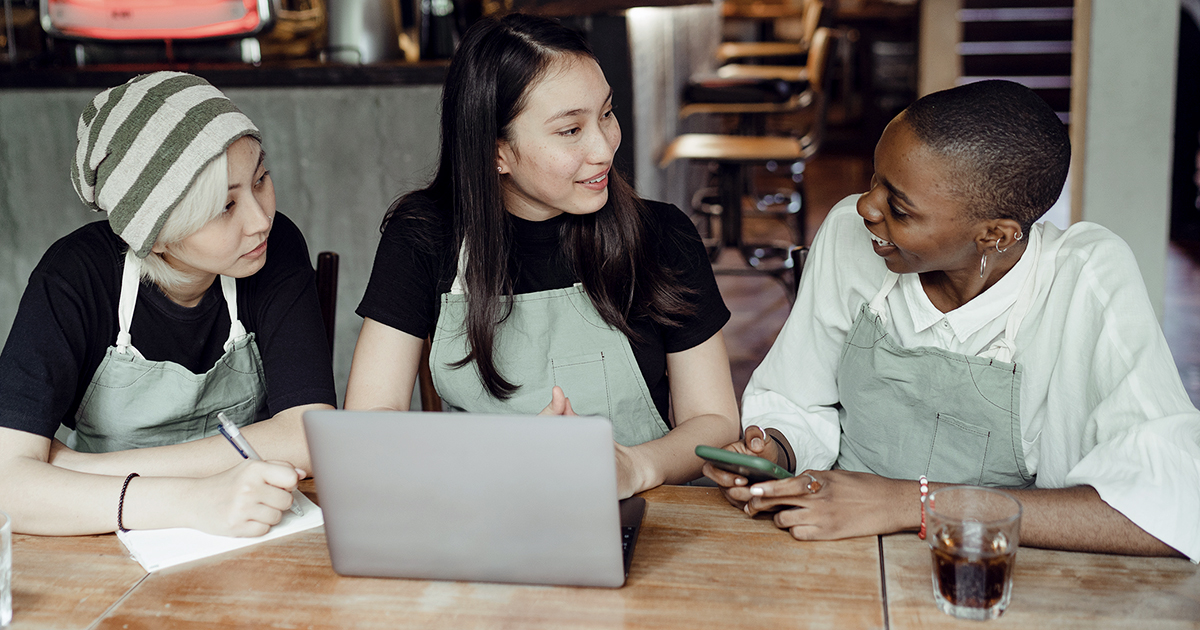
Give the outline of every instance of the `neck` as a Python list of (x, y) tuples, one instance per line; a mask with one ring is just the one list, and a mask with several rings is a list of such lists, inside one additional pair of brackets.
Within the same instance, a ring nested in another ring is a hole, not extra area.
[(979, 271), (979, 258), (967, 268), (923, 273), (920, 276), (923, 288), (935, 307), (944, 313), (949, 312), (962, 306), (981, 294), (1005, 276), (1018, 262), (1025, 251), (1027, 241), (1020, 241), (1001, 253), (991, 250), (987, 253), (987, 265), (981, 278)]
[(204, 295), (212, 285), (217, 277), (215, 274), (208, 274), (203, 278), (193, 278), (189, 277), (187, 281), (169, 288), (160, 285), (159, 289), (173, 302), (182, 306), (190, 308), (198, 305)]

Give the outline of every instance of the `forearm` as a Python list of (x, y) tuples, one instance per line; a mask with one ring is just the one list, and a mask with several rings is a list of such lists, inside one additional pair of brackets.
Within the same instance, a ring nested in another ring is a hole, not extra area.
[(695, 446), (702, 444), (719, 448), (739, 438), (738, 419), (716, 414), (709, 414), (695, 417), (681, 423), (661, 438), (631, 448), (638, 456), (641, 482), (635, 493), (667, 483), (672, 484), (689, 482), (699, 476), (704, 461), (695, 455)]
[[(1020, 543), (1024, 546), (1073, 551), (1148, 556), (1183, 556), (1179, 552), (1147, 533), (1122, 514), (1105, 503), (1095, 489), (1088, 485), (1058, 489), (1004, 489), (1020, 501), (1022, 508)], [(896, 500), (889, 510), (902, 525), (895, 530), (918, 530), (920, 523), (919, 488), (917, 482), (896, 482)], [(930, 483), (930, 492), (949, 485)]]
[(1149, 556), (1182, 556), (1179, 552), (1147, 533), (1122, 514), (1105, 503), (1096, 490), (1090, 486), (1078, 486), (1073, 488), (1017, 490), (1010, 491), (1022, 504), (1021, 544), (1026, 546), (1089, 552)]
[[(51, 454), (50, 461), (54, 466), (97, 475), (124, 476), (133, 471), (145, 476), (203, 477), (229, 469), (241, 461), (241, 457), (223, 436), (219, 435), (179, 444), (98, 454), (82, 453), (56, 448)], [(302, 424), (302, 413), (309, 409), (332, 409), (328, 404), (297, 406), (286, 410), (269, 419), (242, 428), (241, 432), (264, 460), (287, 462), (300, 469), (311, 472), (311, 464)]]
[[(63, 469), (39, 460), (26, 457), (15, 457), (0, 465), (0, 474), (6, 481), (0, 485), (0, 503), (13, 520), (14, 531), (27, 534), (48, 535), (82, 535), (112, 532), (117, 528), (117, 509), (124, 477), (86, 474)], [(127, 493), (123, 519), (126, 527), (142, 529), (187, 526), (190, 511), (184, 504), (192, 493), (189, 479), (171, 478), (135, 478)]]

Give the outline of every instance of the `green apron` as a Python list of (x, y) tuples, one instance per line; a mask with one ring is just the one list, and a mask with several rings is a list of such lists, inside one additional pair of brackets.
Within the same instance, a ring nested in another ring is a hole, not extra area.
[(261, 359), (252, 333), (247, 333), (238, 318), (236, 281), (232, 277), (220, 276), (221, 288), (229, 313), (231, 325), (223, 356), (205, 374), (195, 374), (178, 364), (166, 361), (148, 361), (132, 345), (130, 332), (138, 290), (141, 260), (130, 252), (126, 254), (118, 311), (120, 330), (115, 345), (109, 348), (94, 375), (75, 415), (76, 430), (68, 435), (67, 445), (81, 452), (106, 452), (181, 443), (216, 434), (219, 423), (216, 415), (222, 411), (240, 427), (252, 423), (266, 411), (266, 388)]
[(996, 357), (969, 356), (931, 347), (904, 348), (892, 340), (886, 332), (886, 297), (899, 278), (889, 270), (882, 288), (869, 304), (862, 305), (844, 344), (838, 371), (841, 435), (837, 467), (897, 479), (916, 479), (925, 474), (930, 481), (999, 487), (1019, 488), (1031, 486), (1035, 478), (1026, 471), (1019, 414), (1021, 369), (1013, 360), (1013, 340), (1031, 302), (1033, 279), (1028, 279), (1007, 321), (1002, 337), (986, 353)]
[(602, 320), (581, 285), (512, 296), (510, 313), (496, 331), (493, 355), (498, 372), (520, 388), (507, 400), (496, 399), (486, 389), (473, 363), (456, 369), (450, 366), (470, 352), (465, 331), (467, 301), (462, 276), (466, 254), (460, 251), (459, 270), (450, 292), (441, 296), (441, 307), (431, 346), (430, 366), (434, 384), (443, 401), (455, 410), (488, 413), (537, 414), (550, 402), (552, 386), (561, 386), (576, 414), (602, 416), (612, 421), (615, 441), (628, 447), (663, 437), (669, 429), (655, 406), (626, 336)]

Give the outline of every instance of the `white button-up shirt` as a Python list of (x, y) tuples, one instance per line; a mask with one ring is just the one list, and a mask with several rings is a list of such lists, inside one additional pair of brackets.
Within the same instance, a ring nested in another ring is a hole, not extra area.
[[(926, 296), (917, 274), (903, 274), (886, 299), (886, 332), (903, 347), (935, 347), (962, 354), (989, 356), (1026, 282), (1032, 282), (1032, 303), (1015, 336), (1015, 360), (1022, 368), (1020, 414), (1025, 462), (1039, 489), (1091, 485), (1109, 505), (1154, 536), (1200, 563), (1200, 413), (1190, 402), (1152, 308), (1132, 252), (1120, 238), (1097, 224), (1078, 223), (1063, 231), (1047, 223), (1032, 227), (1026, 250), (1015, 266), (988, 290), (948, 314), (940, 312)], [(870, 235), (855, 209), (856, 195), (839, 202), (823, 223), (807, 261), (797, 300), (777, 340), (751, 378), (743, 398), (743, 426), (776, 427), (796, 452), (797, 470), (831, 468), (837, 459), (840, 437), (837, 378), (841, 349), (859, 308), (877, 294), (885, 280), (886, 264), (872, 249)]]

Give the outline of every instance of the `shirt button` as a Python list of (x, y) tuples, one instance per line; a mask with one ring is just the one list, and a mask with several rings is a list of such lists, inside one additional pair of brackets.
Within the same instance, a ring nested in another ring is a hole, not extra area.
[(941, 321), (941, 325), (944, 329), (948, 329), (951, 327), (948, 321), (944, 320)]

